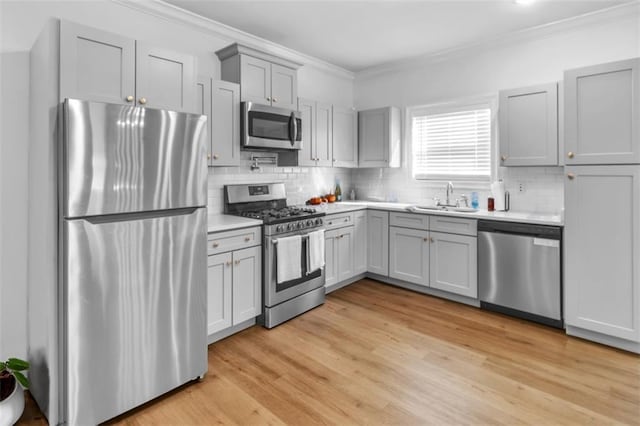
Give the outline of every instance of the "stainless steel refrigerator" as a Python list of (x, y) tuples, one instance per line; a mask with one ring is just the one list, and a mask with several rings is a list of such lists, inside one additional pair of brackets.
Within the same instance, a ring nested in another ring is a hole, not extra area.
[[(206, 318), (206, 201), (207, 197), (206, 120), (204, 116), (147, 108), (67, 99), (61, 106), (59, 143), (57, 147), (58, 237), (57, 259), (58, 265), (57, 291), (41, 290), (42, 297), (53, 297), (56, 309), (39, 312), (29, 309), (30, 333), (44, 338), (30, 338), (29, 355), (32, 362), (31, 391), (52, 424), (96, 424), (117, 416), (174, 388), (205, 374), (207, 367)], [(30, 288), (30, 297), (37, 297), (38, 289)]]

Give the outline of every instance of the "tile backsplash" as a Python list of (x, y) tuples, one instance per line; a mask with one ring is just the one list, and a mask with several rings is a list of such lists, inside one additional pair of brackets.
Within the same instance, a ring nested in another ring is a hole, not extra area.
[(304, 204), (311, 197), (332, 192), (335, 187), (336, 180), (339, 180), (343, 194), (347, 194), (347, 190), (351, 187), (351, 170), (339, 168), (312, 167), (287, 167), (261, 166), (261, 170), (251, 171), (250, 160), (244, 159), (240, 167), (210, 167), (208, 175), (208, 213), (222, 213), (224, 208), (223, 187), (228, 184), (262, 183), (271, 182), (284, 182), (286, 187), (287, 200), (290, 205)]
[[(510, 192), (511, 202), (511, 210), (521, 212), (558, 214), (562, 212), (564, 203), (563, 190), (563, 167), (500, 167), (498, 171), (498, 178), (505, 182), (505, 189)], [(365, 200), (395, 201), (404, 203), (427, 204), (433, 203), (433, 197), (445, 200), (446, 182), (424, 181), (415, 181), (407, 168), (390, 169), (380, 168), (372, 169), (354, 169), (351, 178), (358, 198)], [(454, 194), (451, 199), (459, 198), (461, 194), (469, 195), (473, 190), (479, 193), (479, 204), (481, 209), (487, 209), (487, 198), (491, 196), (488, 184), (472, 186), (454, 182)]]

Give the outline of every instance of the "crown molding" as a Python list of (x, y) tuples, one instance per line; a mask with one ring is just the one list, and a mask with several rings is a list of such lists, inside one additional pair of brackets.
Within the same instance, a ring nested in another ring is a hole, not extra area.
[(623, 18), (630, 19), (637, 19), (640, 28), (640, 0), (634, 0), (627, 3), (545, 24), (488, 38), (475, 42), (428, 54), (391, 62), (368, 68), (355, 73), (356, 79), (365, 79), (388, 73), (397, 72), (412, 67), (423, 66), (456, 58), (481, 51), (512, 45), (549, 36), (558, 33), (572, 29), (606, 22)]
[(160, 0), (137, 1), (133, 0), (111, 0), (113, 3), (172, 22), (177, 22), (208, 35), (213, 35), (229, 41), (229, 43), (239, 43), (291, 61), (295, 63), (302, 63), (343, 78), (354, 80), (355, 73), (317, 58), (283, 46), (208, 18), (196, 14)]

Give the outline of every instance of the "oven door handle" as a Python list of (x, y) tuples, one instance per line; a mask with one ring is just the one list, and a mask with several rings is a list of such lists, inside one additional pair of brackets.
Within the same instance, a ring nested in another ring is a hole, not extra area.
[(291, 145), (292, 146), (294, 146), (297, 135), (298, 130), (297, 129), (297, 121), (295, 116), (295, 112), (291, 112), (291, 114), (289, 118), (289, 137)]

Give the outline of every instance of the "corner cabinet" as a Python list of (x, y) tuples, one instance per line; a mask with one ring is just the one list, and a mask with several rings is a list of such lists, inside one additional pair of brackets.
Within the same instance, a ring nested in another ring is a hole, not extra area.
[(401, 167), (401, 119), (399, 107), (386, 107), (382, 108), (360, 111), (358, 113), (358, 143), (359, 147), (358, 156), (359, 167)]
[(565, 133), (564, 140), (566, 165), (622, 164), (640, 164), (640, 158), (640, 80), (640, 58), (603, 64), (565, 71), (564, 77), (565, 85)]
[(147, 107), (187, 112), (196, 112), (196, 60), (194, 56), (157, 47), (118, 35), (66, 21), (60, 21), (60, 99), (73, 98), (121, 104), (139, 104)]
[(502, 166), (554, 166), (558, 164), (558, 87), (557, 83), (500, 91), (499, 98), (499, 135), (500, 161)]
[(293, 110), (297, 110), (297, 70), (301, 64), (282, 58), (236, 43), (215, 52), (221, 62), (221, 71), (222, 79), (228, 81), (240, 84), (241, 88), (241, 100)]
[(209, 234), (208, 239), (207, 309), (207, 328), (209, 344), (256, 323), (254, 319), (262, 313), (262, 262), (261, 227), (248, 228)]
[(298, 153), (298, 165), (303, 166), (319, 166), (332, 167), (333, 139), (333, 134), (332, 109), (331, 105), (306, 99), (299, 98), (297, 108), (301, 112), (302, 126), (302, 148)]
[(207, 157), (209, 162), (209, 166), (238, 166), (240, 162), (240, 86), (234, 83), (218, 80), (208, 77), (200, 76), (197, 81), (197, 113), (208, 116), (208, 130), (207, 134), (209, 150)]
[[(640, 251), (640, 166), (620, 166), (565, 166), (565, 176), (564, 280), (565, 296), (565, 319), (568, 334), (573, 334), (573, 327), (640, 343), (640, 263), (637, 256)], [(615, 206), (602, 200), (616, 200)]]
[(368, 210), (366, 219), (367, 225), (367, 270), (372, 273), (384, 276), (389, 276), (389, 213), (386, 211), (372, 210)]

